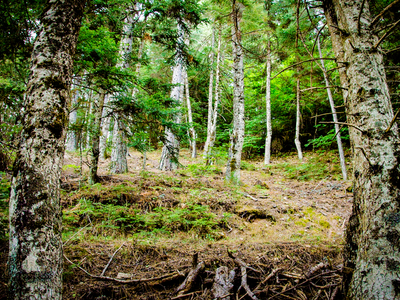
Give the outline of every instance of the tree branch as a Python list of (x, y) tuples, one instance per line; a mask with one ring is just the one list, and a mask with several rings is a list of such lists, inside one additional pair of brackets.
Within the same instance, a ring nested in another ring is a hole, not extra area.
[[(279, 75), (285, 71), (289, 69), (304, 63), (309, 62), (321, 60), (321, 59), (326, 60), (332, 60), (336, 61), (336, 58), (313, 58), (315, 59), (311, 59), (299, 62), (291, 65), (285, 68), (279, 72), (274, 76), (270, 79), (272, 80), (276, 78)], [(344, 63), (342, 62), (337, 62), (340, 63)]]
[(366, 0), (363, 0), (361, 6), (357, 21), (358, 33), (359, 35), (360, 33), (360, 21), (362, 12), (364, 7), (365, 1)]
[(376, 50), (377, 48), (386, 37), (390, 35), (394, 28), (400, 23), (400, 18), (398, 21), (393, 24), (390, 28), (381, 38), (372, 48), (372, 50)]
[(387, 12), (394, 6), (400, 2), (400, 0), (394, 0), (393, 2), (386, 7), (376, 16), (372, 22), (371, 21), (370, 28), (371, 28), (376, 25), (376, 24), (383, 15)]

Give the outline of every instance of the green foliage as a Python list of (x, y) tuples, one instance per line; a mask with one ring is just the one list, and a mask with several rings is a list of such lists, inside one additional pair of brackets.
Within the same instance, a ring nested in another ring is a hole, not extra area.
[[(334, 142), (335, 144), (336, 140), (336, 136), (335, 129), (331, 129), (326, 135), (322, 135), (314, 139), (309, 140), (307, 144), (305, 144), (305, 148), (311, 145), (316, 148), (321, 148), (325, 149), (331, 147)], [(347, 126), (341, 130), (341, 139), (344, 140), (349, 140), (348, 130)], [(319, 125), (316, 126), (319, 127)]]
[(10, 188), (11, 184), (9, 180), (7, 178), (5, 173), (4, 172), (0, 172), (0, 239), (6, 239), (8, 235), (8, 202), (10, 194)]
[(78, 205), (78, 209), (65, 210), (63, 220), (67, 231), (71, 231), (75, 227), (82, 226), (82, 222), (88, 223), (83, 220), (89, 220), (92, 224), (92, 231), (95, 230), (107, 235), (145, 232), (158, 232), (169, 233), (179, 231), (191, 231), (203, 237), (207, 234), (211, 233), (218, 224), (217, 216), (209, 211), (208, 206), (194, 204), (182, 205), (182, 207), (170, 208), (159, 207), (150, 212), (146, 213), (142, 212), (127, 205), (120, 205), (97, 203), (85, 199), (81, 199)]

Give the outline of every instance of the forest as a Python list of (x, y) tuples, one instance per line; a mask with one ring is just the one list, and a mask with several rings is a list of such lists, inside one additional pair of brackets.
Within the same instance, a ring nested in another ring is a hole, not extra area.
[(398, 125), (400, 82), (400, 0), (2, 0), (0, 8), (0, 299), (299, 299), (400, 299), (400, 151)]

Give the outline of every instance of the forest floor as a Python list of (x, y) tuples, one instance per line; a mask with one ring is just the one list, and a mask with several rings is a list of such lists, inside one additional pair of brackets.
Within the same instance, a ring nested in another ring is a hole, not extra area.
[[(147, 155), (146, 169), (142, 170), (143, 158), (140, 153), (131, 151), (128, 158), (129, 172), (121, 175), (108, 175), (109, 160), (101, 161), (99, 171), (101, 182), (92, 186), (83, 185), (79, 172), (80, 157), (66, 153), (62, 178), (62, 197), (64, 228), (64, 299), (213, 299), (216, 288), (214, 281), (216, 273), (221, 274), (221, 265), (237, 272), (232, 282), (233, 288), (225, 293), (233, 299), (340, 299), (341, 280), (344, 270), (341, 257), (345, 224), (350, 214), (352, 197), (350, 181), (341, 181), (339, 162), (334, 152), (306, 153), (304, 161), (300, 163), (295, 155), (284, 155), (275, 159), (267, 168), (261, 160), (243, 161), (240, 186), (231, 185), (224, 180), (223, 159), (217, 160), (215, 165), (206, 167), (201, 158), (191, 158), (188, 151), (182, 150), (180, 162), (183, 167), (175, 172), (162, 172), (157, 169), (160, 152), (155, 150)], [(2, 265), (0, 293), (5, 287), (5, 262)], [(6, 242), (0, 248), (2, 262), (6, 256)], [(180, 292), (179, 287), (187, 277), (186, 284)]]

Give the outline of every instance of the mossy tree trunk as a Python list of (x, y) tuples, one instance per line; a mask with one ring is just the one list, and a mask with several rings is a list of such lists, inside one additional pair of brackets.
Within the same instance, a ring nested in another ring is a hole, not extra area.
[(62, 252), (61, 225), (62, 217), (59, 194), (60, 182), (60, 171), (64, 153), (66, 129), (68, 118), (69, 91), (71, 84), (73, 57), (85, 2), (76, 0), (48, 1), (41, 19), (41, 28), (35, 42), (31, 58), (30, 77), (27, 85), (25, 110), (20, 143), (14, 167), (10, 200), (10, 241), (8, 266), (10, 279), (9, 286), (9, 294), (12, 299), (62, 299)]
[(353, 125), (349, 129), (353, 154), (354, 188), (354, 200), (352, 213), (346, 230), (345, 266), (353, 270), (344, 280), (348, 299), (400, 299), (400, 200), (399, 135), (397, 125), (389, 126), (394, 116), (386, 80), (382, 52), (375, 48), (378, 38), (370, 26), (371, 22), (368, 1), (357, 0), (324, 0), (324, 9), (332, 39), (333, 48), (339, 62), (347, 63), (340, 75), (343, 84), (347, 89), (344, 94), (345, 105), (349, 123)]

